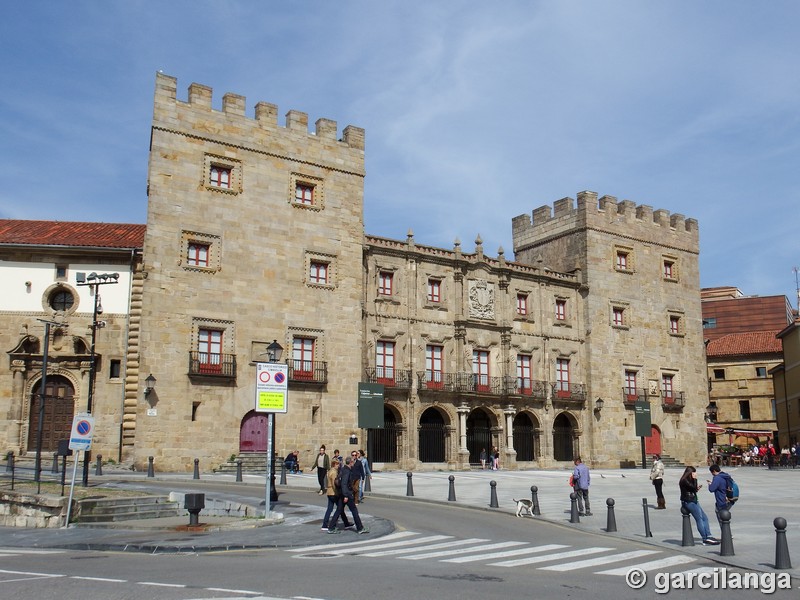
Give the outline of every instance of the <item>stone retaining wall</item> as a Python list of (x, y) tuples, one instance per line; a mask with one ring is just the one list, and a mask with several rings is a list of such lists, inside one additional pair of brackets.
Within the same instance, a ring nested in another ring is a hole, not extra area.
[(44, 494), (39, 495), (13, 492), (0, 492), (0, 526), (32, 528), (57, 528), (62, 527), (66, 517), (68, 498)]

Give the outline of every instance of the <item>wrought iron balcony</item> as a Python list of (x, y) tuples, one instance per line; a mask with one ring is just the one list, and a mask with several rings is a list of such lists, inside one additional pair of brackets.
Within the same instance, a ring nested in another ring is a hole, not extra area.
[(418, 390), (423, 391), (469, 393), (477, 393), (495, 395), (503, 395), (505, 388), (503, 378), (469, 373), (449, 373), (425, 371), (417, 373), (418, 379)]
[(200, 376), (234, 378), (236, 377), (236, 356), (233, 354), (219, 354), (195, 351), (189, 351), (189, 370), (188, 374), (191, 376)]
[(581, 407), (585, 406), (586, 400), (586, 388), (585, 384), (568, 384), (556, 383), (552, 385), (552, 402), (555, 404), (568, 404), (573, 406), (578, 405)]
[(636, 388), (622, 387), (622, 400), (624, 405), (629, 408), (633, 408), (637, 401), (648, 401), (647, 389), (643, 388)]
[(366, 381), (370, 383), (378, 383), (382, 384), (388, 388), (403, 389), (407, 390), (411, 388), (412, 374), (411, 370), (404, 370), (384, 367), (366, 368)]
[(327, 362), (321, 361), (287, 360), (289, 382), (313, 384), (324, 384), (328, 382), (327, 371)]
[(662, 409), (665, 411), (673, 411), (677, 412), (682, 411), (685, 406), (685, 399), (684, 392), (667, 392), (661, 391), (661, 397)]
[(506, 394), (516, 396), (520, 396), (527, 399), (545, 401), (548, 395), (548, 386), (546, 382), (534, 380), (527, 378), (522, 378), (510, 377), (506, 379)]

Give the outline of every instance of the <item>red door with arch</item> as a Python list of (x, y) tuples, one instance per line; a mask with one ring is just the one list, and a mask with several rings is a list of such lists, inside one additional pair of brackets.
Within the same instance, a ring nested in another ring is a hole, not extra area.
[(267, 452), (267, 426), (268, 418), (267, 414), (250, 411), (245, 416), (242, 421), (240, 429), (240, 446), (239, 451), (243, 453), (250, 452)]
[(662, 451), (661, 440), (661, 434), (659, 428), (653, 424), (651, 427), (651, 437), (645, 437), (645, 453), (649, 456), (656, 454), (661, 455)]

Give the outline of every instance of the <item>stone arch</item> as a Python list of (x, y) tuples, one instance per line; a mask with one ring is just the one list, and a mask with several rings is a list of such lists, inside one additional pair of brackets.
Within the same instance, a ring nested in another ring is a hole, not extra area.
[(512, 423), (512, 429), (514, 448), (516, 452), (516, 460), (519, 462), (527, 462), (538, 460), (541, 451), (540, 446), (540, 423), (537, 417), (528, 411), (522, 411), (515, 416)]
[(419, 418), (418, 451), (419, 460), (423, 463), (442, 463), (447, 461), (446, 451), (447, 427), (450, 423), (449, 415), (443, 410), (436, 406), (432, 406), (423, 411)]
[(389, 403), (384, 403), (384, 421), (383, 428), (373, 428), (368, 430), (367, 454), (372, 462), (397, 463), (401, 434), (405, 427), (402, 423), (402, 412)]
[(467, 416), (466, 421), (466, 445), (469, 452), (469, 464), (480, 464), (480, 456), (482, 451), (490, 452), (493, 446), (492, 435), (492, 429), (497, 426), (497, 421), (494, 414), (489, 410), (482, 407), (474, 408)]
[(573, 461), (576, 456), (575, 440), (577, 436), (578, 423), (575, 417), (570, 413), (565, 411), (557, 414), (553, 422), (553, 458), (557, 461)]

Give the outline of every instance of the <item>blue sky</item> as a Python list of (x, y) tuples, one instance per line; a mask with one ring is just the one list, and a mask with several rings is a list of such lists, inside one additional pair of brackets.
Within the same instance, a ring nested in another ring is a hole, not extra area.
[(145, 222), (146, 173), (155, 71), (177, 77), (180, 99), (192, 81), (213, 87), (215, 108), (226, 91), (246, 96), (249, 116), (258, 100), (276, 103), (281, 116), (291, 109), (307, 112), (311, 123), (322, 117), (366, 129), (365, 225), (368, 234), (403, 239), (413, 229), (417, 243), (451, 248), (456, 237), (468, 253), (480, 233), (486, 254), (495, 255), (499, 246), (512, 258), (511, 219), (560, 198), (591, 190), (693, 217), (700, 221), (702, 286), (734, 285), (750, 295), (786, 294), (796, 307), (794, 266), (799, 266), (800, 50), (796, 31), (800, 9), (798, 2), (692, 1), (537, 2), (395, 1), (108, 1), (59, 3), (33, 0), (5, 5), (0, 26), (1, 72), (4, 90), (0, 98), (0, 154), (6, 175), (0, 190), (0, 218)]

